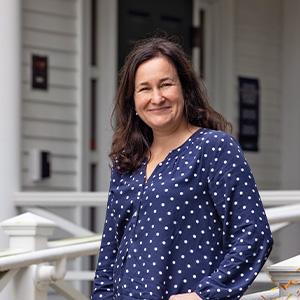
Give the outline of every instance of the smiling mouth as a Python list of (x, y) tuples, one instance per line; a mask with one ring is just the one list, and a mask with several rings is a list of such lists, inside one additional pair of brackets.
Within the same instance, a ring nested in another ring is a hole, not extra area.
[(167, 106), (165, 107), (161, 107), (157, 108), (149, 109), (150, 112), (156, 112), (165, 111), (171, 109), (171, 106)]

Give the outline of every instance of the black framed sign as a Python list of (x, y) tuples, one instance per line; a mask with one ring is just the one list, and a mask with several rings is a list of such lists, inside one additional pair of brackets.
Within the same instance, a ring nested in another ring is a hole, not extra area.
[(48, 89), (48, 57), (34, 54), (32, 56), (32, 87), (33, 89), (46, 90)]
[(248, 151), (258, 151), (259, 149), (258, 140), (259, 142), (259, 111), (260, 93), (260, 89), (259, 80), (255, 78), (238, 77), (239, 89), (239, 142), (243, 150)]

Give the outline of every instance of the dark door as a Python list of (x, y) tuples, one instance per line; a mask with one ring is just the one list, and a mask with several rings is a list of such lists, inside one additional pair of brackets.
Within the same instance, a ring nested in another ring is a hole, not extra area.
[(192, 49), (191, 45), (192, 21), (192, 0), (119, 0), (119, 31), (118, 44), (119, 54), (118, 61), (119, 69), (123, 64), (126, 56), (132, 47), (134, 42), (139, 39), (165, 33), (168, 35), (176, 35), (187, 53), (191, 56)]

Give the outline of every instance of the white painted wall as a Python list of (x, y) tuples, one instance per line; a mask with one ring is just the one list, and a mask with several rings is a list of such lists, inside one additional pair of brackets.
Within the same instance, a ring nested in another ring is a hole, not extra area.
[[(282, 3), (283, 12), (282, 45), (282, 62), (281, 66), (282, 74), (282, 81), (281, 114), (282, 118), (281, 127), (281, 140), (277, 141), (280, 144), (282, 153), (281, 164), (281, 189), (300, 189), (300, 161), (298, 157), (300, 150), (300, 88), (300, 36), (299, 32), (300, 24), (300, 1), (296, 0), (284, 0)], [(300, 254), (300, 246), (299, 235), (300, 225), (297, 223), (282, 230), (278, 236), (275, 236), (275, 246), (273, 254), (279, 261)]]
[[(259, 144), (260, 150), (256, 153), (247, 152), (246, 156), (251, 166), (257, 182), (260, 189), (281, 189), (281, 165), (282, 143), (281, 125), (283, 121), (281, 110), (283, 106), (281, 99), (281, 66), (282, 52), (281, 48), (282, 16), (282, 0), (235, 0), (235, 17), (236, 21), (235, 28), (235, 66), (236, 96), (237, 94), (237, 77), (241, 76), (258, 78), (260, 81), (260, 137)], [(235, 122), (236, 127), (238, 124), (238, 100), (236, 97)]]
[[(80, 160), (78, 153), (79, 146), (78, 127), (79, 122), (78, 105), (80, 96), (79, 91), (80, 86), (79, 77), (79, 22), (77, 6), (77, 0), (24, 0), (22, 13), (23, 21), (23, 37), (22, 81), (23, 89), (22, 132), (22, 190), (63, 190), (70, 191), (78, 189), (78, 160)], [(30, 151), (34, 148), (51, 151), (52, 157), (52, 178), (36, 183), (32, 182), (30, 174)], [(44, 55), (48, 56), (49, 72), (48, 91), (32, 90), (31, 85), (31, 58), (32, 54)]]
[(281, 180), (283, 189), (300, 189), (300, 161), (299, 157), (300, 149), (300, 89), (300, 34), (299, 30), (300, 26), (300, 1), (296, 0), (283, 0), (283, 38), (282, 42), (283, 48), (282, 73), (282, 138), (281, 142), (282, 154)]

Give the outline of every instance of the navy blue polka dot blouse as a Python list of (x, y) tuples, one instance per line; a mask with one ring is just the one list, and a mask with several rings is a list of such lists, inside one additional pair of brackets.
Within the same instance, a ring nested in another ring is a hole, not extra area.
[(195, 292), (203, 299), (237, 299), (241, 297), (262, 267), (272, 247), (272, 237), (259, 194), (253, 176), (238, 144), (231, 136), (223, 132), (206, 129), (199, 129), (181, 146), (171, 151), (165, 159), (156, 168), (149, 179), (145, 180), (146, 162), (131, 174), (120, 174), (113, 168), (107, 208), (107, 213), (94, 282), (92, 300), (105, 299), (168, 299), (173, 294)]

